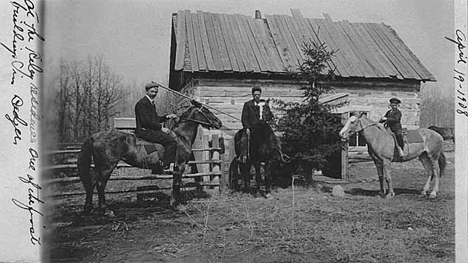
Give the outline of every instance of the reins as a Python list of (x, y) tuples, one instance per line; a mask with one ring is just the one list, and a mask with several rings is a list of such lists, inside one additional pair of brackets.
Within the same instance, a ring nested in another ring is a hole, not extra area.
[[(204, 125), (212, 127), (214, 126), (213, 122), (210, 120), (202, 110), (204, 107), (203, 103), (201, 109), (195, 107), (190, 113), (186, 120), (187, 121), (191, 121)], [(202, 115), (204, 116), (207, 121), (207, 122), (192, 118), (192, 114), (193, 115), (195, 111), (197, 111)]]
[[(230, 117), (235, 119), (236, 120), (240, 120), (240, 119), (232, 115), (220, 110), (209, 106), (200, 102), (198, 102), (202, 105), (202, 109), (204, 107), (206, 107), (213, 110), (217, 111)], [(183, 97), (187, 99), (191, 100), (193, 99), (186, 95), (171, 89), (164, 86), (160, 84), (158, 84), (158, 86), (164, 88), (164, 89), (169, 91), (175, 94)]]

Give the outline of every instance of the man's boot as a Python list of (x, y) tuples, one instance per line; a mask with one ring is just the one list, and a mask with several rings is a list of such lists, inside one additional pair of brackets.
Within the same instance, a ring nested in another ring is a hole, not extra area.
[(398, 147), (398, 152), (400, 156), (401, 159), (403, 159), (407, 157), (407, 152), (405, 152), (402, 148), (398, 146), (397, 149)]

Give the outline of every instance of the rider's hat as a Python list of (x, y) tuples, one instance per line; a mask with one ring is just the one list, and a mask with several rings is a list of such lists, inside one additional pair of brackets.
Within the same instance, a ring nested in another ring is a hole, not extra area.
[(147, 91), (152, 88), (154, 87), (158, 87), (161, 86), (157, 83), (152, 81), (152, 82), (149, 83), (145, 85), (145, 90)]
[(390, 103), (394, 103), (399, 104), (401, 103), (401, 100), (397, 98), (392, 98), (388, 101), (390, 101)]

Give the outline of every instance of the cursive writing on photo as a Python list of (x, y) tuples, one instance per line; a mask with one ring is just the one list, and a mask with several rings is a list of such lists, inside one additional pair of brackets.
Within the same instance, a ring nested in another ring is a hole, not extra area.
[(455, 32), (456, 39), (445, 37), (448, 40), (456, 45), (458, 50), (458, 58), (454, 69), (455, 73), (454, 78), (456, 81), (457, 86), (455, 95), (457, 100), (457, 106), (456, 113), (468, 117), (468, 105), (466, 96), (467, 92), (465, 78), (465, 70), (467, 62), (467, 57), (465, 52), (466, 46), (466, 37), (462, 30), (458, 29)]
[(32, 143), (36, 143), (37, 141), (37, 128), (39, 120), (39, 106), (38, 97), (39, 91), (37, 86), (32, 83), (30, 83), (30, 93), (31, 97), (30, 102), (31, 102), (30, 117), (30, 121), (29, 125), (30, 129), (30, 142)]
[(12, 71), (11, 84), (14, 85), (16, 78), (16, 74), (20, 74), (21, 78), (25, 76), (32, 80), (36, 72), (42, 73), (42, 69), (37, 61), (43, 62), (40, 53), (32, 49), (33, 44), (39, 44), (32, 42), (36, 40), (41, 41), (45, 41), (45, 39), (38, 31), (38, 25), (40, 22), (39, 16), (35, 9), (35, 4), (30, 0), (24, 0), (22, 1), (12, 1), (10, 2), (13, 8), (12, 20), (13, 24), (11, 45), (0, 42), (0, 44), (6, 51), (10, 53), (14, 61), (11, 62)]
[(37, 72), (42, 73), (43, 71), (36, 61), (37, 60), (42, 61), (41, 55), (35, 51), (27, 47), (24, 48), (29, 51), (28, 57), (27, 66), (25, 66), (25, 63), (19, 60), (14, 60), (11, 64), (13, 72), (13, 79), (15, 78), (16, 74), (20, 73), (21, 78), (25, 76), (32, 80), (33, 80), (35, 75)]
[(17, 145), (19, 140), (23, 139), (21, 137), (22, 132), (18, 126), (28, 126), (27, 122), (21, 118), (19, 114), (20, 108), (24, 104), (23, 99), (19, 96), (15, 94), (11, 100), (11, 104), (13, 108), (12, 115), (6, 114), (5, 117), (10, 122), (14, 129), (13, 145)]
[[(44, 204), (44, 202), (40, 197), (40, 191), (42, 188), (39, 184), (35, 182), (34, 177), (29, 172), (26, 176), (27, 177), (19, 176), (20, 181), (28, 186), (27, 193), (27, 202), (20, 201), (16, 198), (12, 198), (12, 201), (15, 206), (21, 209), (26, 210), (29, 214), (29, 226), (30, 240), (33, 245), (42, 245), (41, 242), (40, 233), (36, 227), (38, 221), (37, 218), (41, 218), (45, 215), (40, 212), (39, 206)], [(30, 156), (28, 164), (28, 168), (32, 171), (36, 171), (36, 163), (39, 157), (38, 152), (34, 149), (30, 147), (29, 152)], [(46, 228), (44, 224), (41, 228)]]

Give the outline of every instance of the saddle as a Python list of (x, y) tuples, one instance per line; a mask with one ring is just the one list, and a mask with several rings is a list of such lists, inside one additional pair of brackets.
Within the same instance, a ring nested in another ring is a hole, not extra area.
[(149, 156), (152, 153), (156, 152), (156, 151), (162, 156), (164, 152), (164, 147), (160, 144), (149, 142), (144, 140), (137, 137), (136, 145), (139, 146), (143, 146), (143, 147)]
[(410, 143), (420, 143), (424, 142), (422, 137), (418, 131), (419, 130), (407, 130), (406, 128), (404, 129), (403, 130), (403, 137), (405, 141), (405, 142)]
[[(402, 129), (402, 135), (404, 143), (405, 141), (403, 152), (409, 152), (409, 144), (414, 143), (422, 143), (423, 139), (418, 130), (409, 130), (405, 128)], [(395, 144), (394, 151), (394, 160), (399, 161), (403, 161), (404, 157), (401, 156), (398, 149), (399, 147), (398, 142), (396, 136), (391, 130), (387, 128), (387, 130), (392, 136), (394, 140), (394, 146)]]

